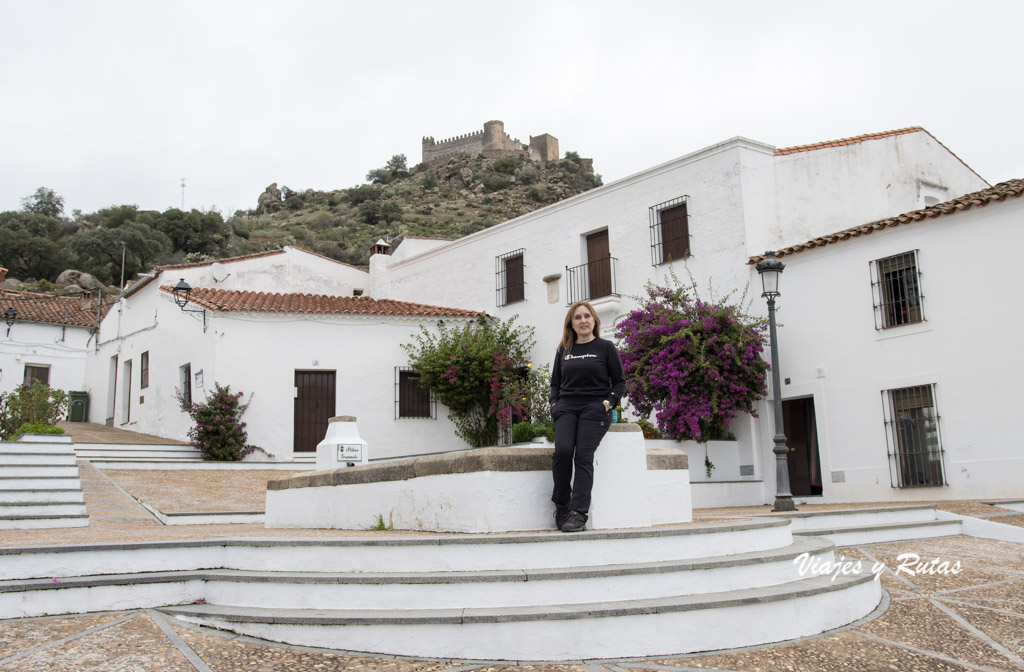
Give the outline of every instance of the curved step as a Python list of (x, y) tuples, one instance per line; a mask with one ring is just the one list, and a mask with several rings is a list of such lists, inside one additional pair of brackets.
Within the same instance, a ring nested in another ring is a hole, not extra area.
[(881, 600), (881, 586), (867, 570), (857, 575), (810, 578), (779, 585), (706, 594), (605, 602), (525, 607), (418, 610), (341, 610), (245, 608), (208, 604), (197, 604), (163, 608), (164, 612), (190, 622), (289, 644), (354, 650), (382, 654), (482, 660), (555, 660), (664, 655), (776, 642), (814, 634), (845, 625), (872, 612)]
[(90, 523), (88, 515), (82, 514), (80, 515), (0, 515), (0, 530), (10, 530), (43, 529), (77, 527), (87, 527)]
[(327, 609), (343, 604), (349, 609), (433, 609), (479, 607), (503, 607), (634, 599), (699, 594), (786, 583), (803, 578), (795, 560), (805, 554), (824, 564), (834, 560), (832, 543), (821, 539), (800, 539), (787, 548), (690, 560), (545, 569), (463, 572), (355, 573), (275, 572), (214, 569), (5, 581), (0, 581), (0, 618), (7, 618), (90, 611), (162, 606), (202, 600), (222, 606)]
[(213, 568), (267, 571), (352, 572), (441, 572), (495, 570), (526, 570), (681, 560), (782, 548), (794, 543), (785, 520), (767, 519), (703, 526), (687, 526), (582, 532), (577, 534), (545, 533), (486, 535), (439, 535), (408, 537), (325, 539), (231, 539), (147, 542), (69, 546), (0, 548), (0, 579), (41, 578)]

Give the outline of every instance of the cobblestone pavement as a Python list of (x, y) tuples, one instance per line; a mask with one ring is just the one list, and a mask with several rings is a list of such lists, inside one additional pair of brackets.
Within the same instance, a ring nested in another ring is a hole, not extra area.
[[(532, 670), (588, 672), (705, 671), (759, 672), (1024, 670), (1024, 545), (967, 536), (861, 546), (839, 550), (843, 555), (885, 568), (880, 578), (888, 596), (873, 616), (835, 632), (782, 644), (715, 653), (628, 660), (532, 663), (444, 661), (391, 657), (281, 645), (184, 624), (149, 609), (104, 613), (0, 621), (0, 672), (79, 670), (120, 672), (269, 671), (310, 672), (328, 670), (400, 672)], [(140, 502), (154, 497), (163, 510), (203, 510), (257, 508), (265, 478), (279, 478), (285, 474), (162, 471), (157, 473), (100, 470), (82, 461), (80, 470), (90, 523), (88, 528), (0, 531), (0, 546), (38, 545), (236, 537), (313, 538), (409, 536), (410, 532), (317, 530), (270, 530), (255, 524), (164, 526)], [(946, 511), (1024, 527), (1024, 514), (978, 502), (933, 502)], [(901, 565), (901, 553), (961, 565), (959, 574), (908, 573), (916, 568)], [(769, 506), (695, 511), (695, 523), (715, 522), (769, 513)], [(878, 505), (801, 505), (801, 511)], [(161, 479), (176, 486), (160, 492), (155, 486)]]

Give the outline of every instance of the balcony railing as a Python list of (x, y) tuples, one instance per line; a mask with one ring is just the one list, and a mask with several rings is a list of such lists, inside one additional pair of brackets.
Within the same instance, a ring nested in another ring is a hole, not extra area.
[(613, 257), (607, 257), (573, 267), (566, 267), (567, 287), (567, 300), (569, 304), (582, 300), (591, 300), (611, 295), (617, 295), (616, 274), (617, 259)]

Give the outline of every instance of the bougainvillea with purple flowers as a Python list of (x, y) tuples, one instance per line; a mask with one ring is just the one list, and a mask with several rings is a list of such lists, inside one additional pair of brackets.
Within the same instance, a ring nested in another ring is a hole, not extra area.
[(646, 285), (647, 297), (638, 297), (640, 305), (617, 323), (616, 333), (627, 384), (627, 395), (634, 409), (645, 418), (653, 417), (658, 428), (665, 436), (678, 440), (708, 441), (727, 437), (730, 421), (739, 413), (748, 413), (756, 417), (756, 402), (765, 398), (767, 365), (762, 356), (766, 341), (766, 320), (743, 314), (740, 307), (727, 303), (728, 298), (715, 302), (705, 301), (696, 296), (695, 287), (683, 285), (673, 276), (673, 286)]
[(187, 403), (179, 391), (177, 395), (181, 407), (193, 420), (196, 424), (187, 431), (192, 446), (200, 450), (204, 459), (220, 461), (238, 461), (258, 449), (247, 444), (246, 424), (241, 419), (251, 401), (242, 404), (240, 400), (244, 396), (242, 392), (232, 393), (230, 387), (215, 383), (214, 392), (202, 403)]

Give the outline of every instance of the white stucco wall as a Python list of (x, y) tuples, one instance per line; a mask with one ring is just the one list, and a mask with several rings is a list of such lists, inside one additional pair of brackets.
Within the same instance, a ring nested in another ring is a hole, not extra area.
[[(336, 375), (335, 415), (356, 415), (361, 436), (368, 442), (371, 458), (465, 449), (467, 444), (456, 438), (445, 408), (438, 403), (436, 419), (395, 419), (395, 367), (408, 365), (408, 357), (400, 345), (412, 342), (421, 329), (417, 319), (207, 311), (207, 328), (204, 334), (202, 316), (180, 312), (170, 295), (151, 284), (127, 300), (120, 301), (102, 325), (100, 347), (89, 360), (90, 421), (102, 423), (109, 417), (109, 370), (111, 358), (117, 356), (117, 393), (113, 409), (114, 426), (184, 440), (192, 423), (174, 399), (182, 365), (189, 364), (193, 375), (193, 399), (198, 401), (219, 382), (254, 398), (244, 418), (251, 441), (279, 459), (291, 459), (294, 423), (294, 375), (296, 370), (334, 371)], [(131, 409), (125, 414), (124, 365), (129, 359), (132, 363)], [(149, 351), (150, 386), (140, 389), (140, 356)], [(198, 387), (195, 378), (201, 371), (203, 387)]]
[[(1024, 201), (1012, 199), (919, 223), (906, 224), (847, 241), (786, 256), (779, 303), (780, 373), (792, 382), (783, 385), (783, 399), (814, 397), (825, 501), (895, 501), (1020, 496), (1024, 460), (1019, 428), (1019, 410), (1024, 397), (1014, 373), (1024, 370), (1024, 353), (1018, 345), (1024, 317), (1016, 308), (1015, 288), (1020, 286), (1017, 255), (1024, 238), (1019, 222), (1024, 215)], [(881, 391), (934, 383), (948, 487), (891, 488)], [(869, 262), (918, 249), (926, 322), (875, 330)], [(771, 442), (771, 421), (762, 423), (763, 441)], [(832, 473), (837, 472), (846, 482), (833, 482)], [(772, 418), (767, 405), (761, 417)]]
[(48, 366), (50, 370), (50, 386), (67, 391), (83, 390), (86, 354), (92, 333), (91, 328), (69, 326), (65, 328), (60, 325), (17, 320), (8, 332), (6, 324), (0, 322), (0, 392), (10, 392), (23, 383), (26, 365)]

